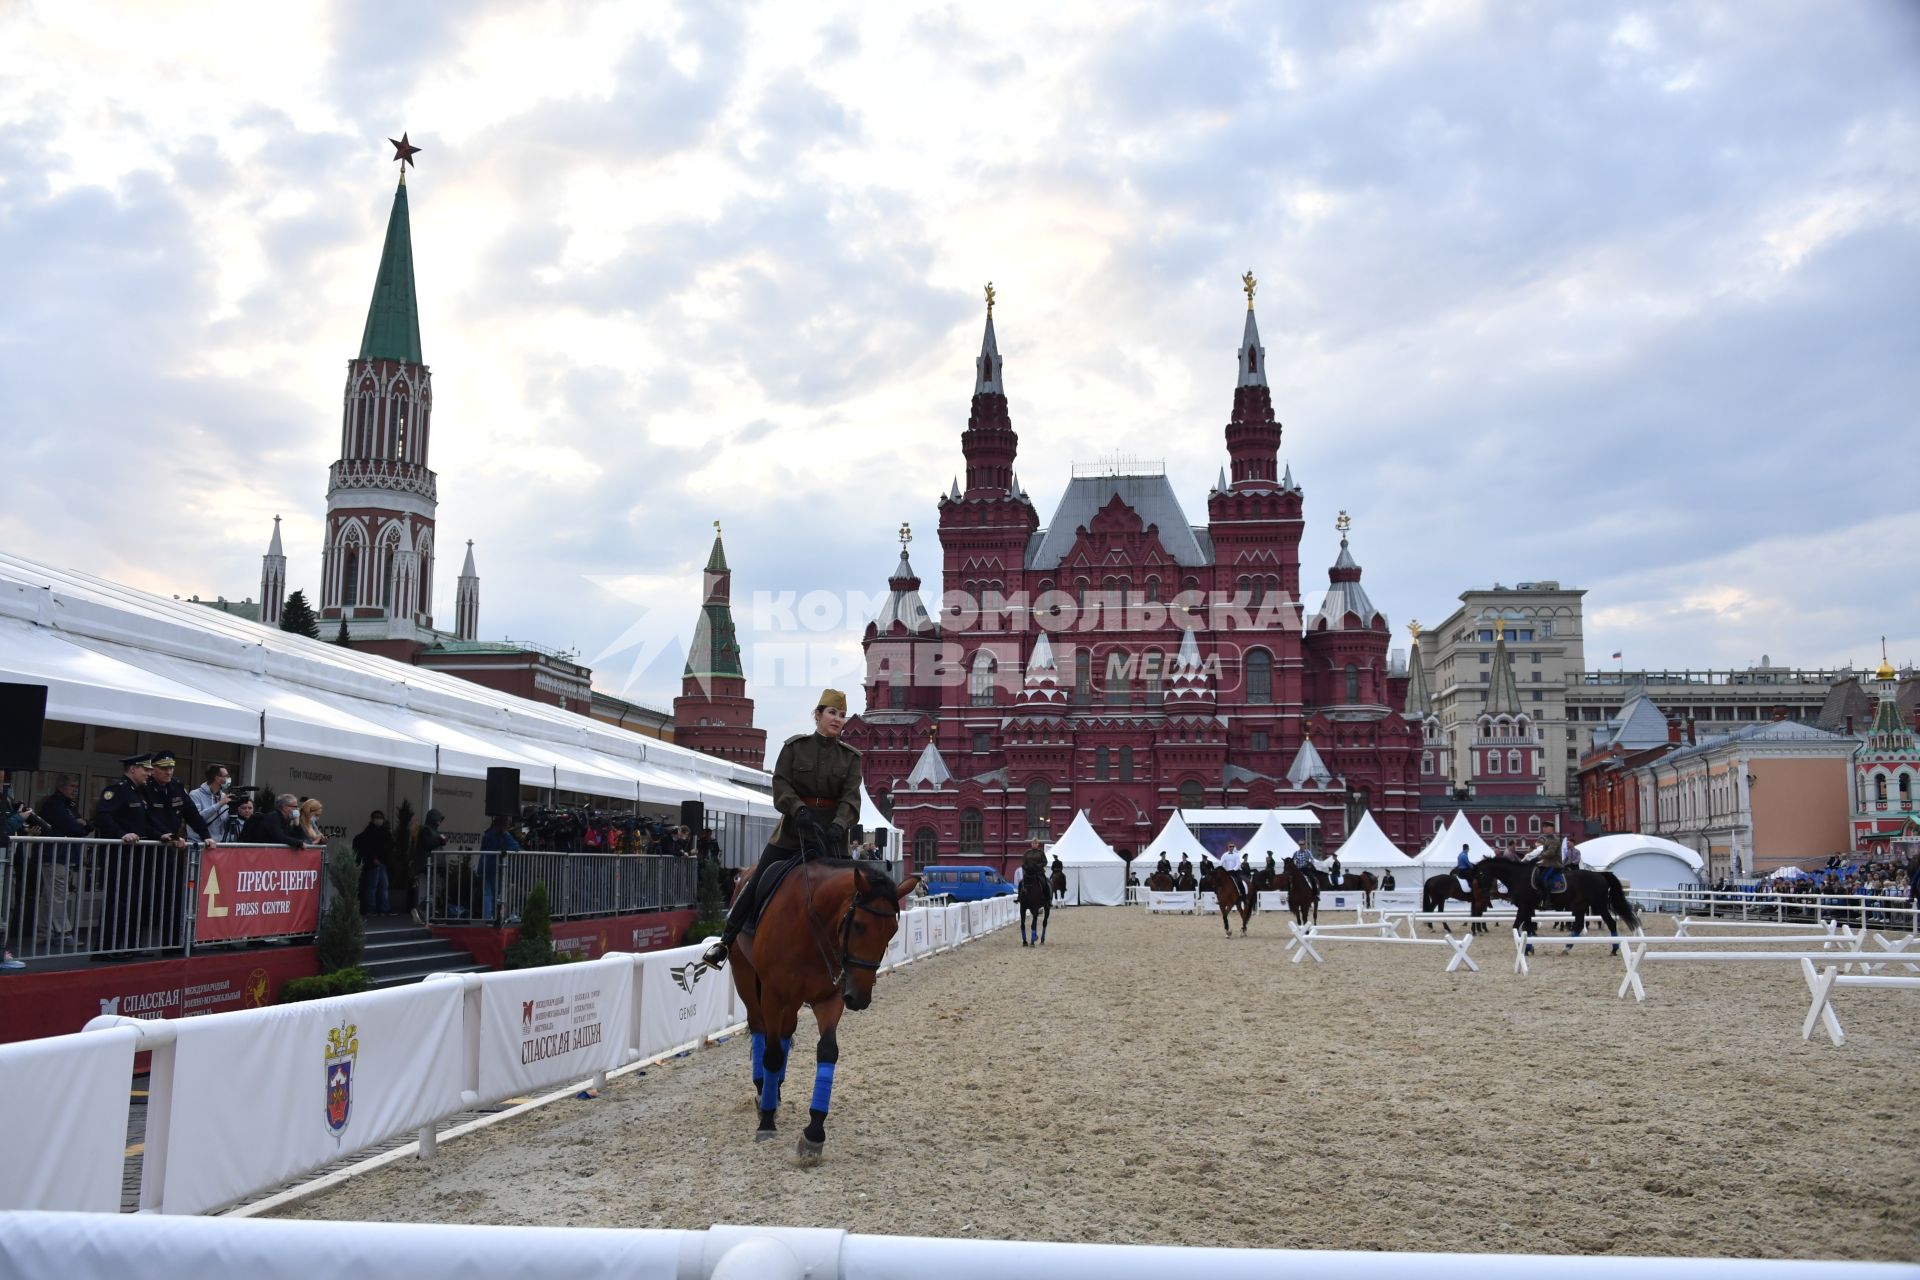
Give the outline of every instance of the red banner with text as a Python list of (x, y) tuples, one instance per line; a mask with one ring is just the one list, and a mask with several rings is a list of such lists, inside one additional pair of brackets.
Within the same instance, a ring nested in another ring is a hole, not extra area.
[(199, 883), (196, 888), (195, 925), (196, 942), (310, 934), (317, 928), (321, 896), (322, 849), (290, 849), (282, 847), (219, 847), (202, 851)]

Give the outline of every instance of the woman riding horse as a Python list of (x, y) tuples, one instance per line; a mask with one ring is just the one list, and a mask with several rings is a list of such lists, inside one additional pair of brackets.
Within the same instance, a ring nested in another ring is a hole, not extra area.
[[(820, 1032), (810, 1118), (797, 1149), (803, 1162), (819, 1159), (838, 1055), (837, 1026), (844, 1009), (862, 1010), (870, 1004), (880, 961), (898, 925), (899, 904), (919, 882), (916, 875), (897, 888), (886, 874), (825, 857), (845, 851), (846, 831), (858, 822), (861, 789), (860, 753), (839, 739), (847, 711), (843, 692), (827, 688), (814, 708), (814, 733), (792, 736), (780, 750), (773, 774), (772, 801), (782, 817), (753, 872), (736, 893), (721, 936), (702, 956), (702, 962), (716, 969), (734, 960), (734, 983), (747, 1009), (761, 1116), (756, 1139), (772, 1139), (787, 1059), (802, 1004), (813, 1007)], [(801, 860), (774, 888), (748, 943), (740, 943), (772, 865)], [(810, 851), (822, 857), (818, 865), (804, 857)]]

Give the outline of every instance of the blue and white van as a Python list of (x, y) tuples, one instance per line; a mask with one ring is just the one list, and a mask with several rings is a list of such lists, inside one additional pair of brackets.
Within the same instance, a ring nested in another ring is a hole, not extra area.
[(991, 867), (962, 865), (937, 865), (918, 869), (929, 895), (947, 894), (955, 901), (973, 901), (1014, 894), (1016, 888)]

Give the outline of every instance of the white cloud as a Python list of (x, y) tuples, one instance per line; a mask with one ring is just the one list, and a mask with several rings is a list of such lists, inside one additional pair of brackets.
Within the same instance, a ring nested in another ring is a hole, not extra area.
[[(725, 520), (737, 588), (877, 591), (893, 561), (892, 529), (912, 520), (928, 596), (938, 589), (934, 501), (959, 468), (983, 282), (993, 279), (1024, 483), (1046, 515), (1072, 462), (1115, 451), (1165, 459), (1193, 518), (1222, 458), (1242, 269), (1254, 268), (1288, 457), (1310, 498), (1302, 580), (1314, 592), (1333, 553), (1332, 513), (1352, 509), (1370, 593), (1396, 620), (1437, 614), (1467, 584), (1544, 576), (1589, 586), (1590, 631), (1654, 664), (1843, 660), (1879, 634), (1920, 635), (1910, 595), (1821, 569), (1882, 529), (1888, 450), (1911, 450), (1920, 326), (1908, 281), (1920, 266), (1920, 90), (1911, 74), (1914, 25), (1894, 7), (1689, 9), (1417, 3), (1299, 7), (951, 6), (486, 5), (397, 11), (372, 1), (173, 10), (74, 2), (0, 14), (0, 41), (27, 52), (0, 92), (0, 444), (37, 481), (0, 511), (7, 546), (175, 592), (250, 594), (273, 513), (284, 514), (294, 586), (315, 579), (321, 490), (336, 444), (341, 368), (356, 347), (392, 190), (383, 139), (406, 128), (425, 148), (410, 189), (424, 341), (434, 375), (442, 543), (477, 538), (487, 630), (605, 653), (604, 681), (666, 704), (715, 516)], [(776, 741), (817, 691), (756, 689)], [(844, 633), (798, 663), (802, 685), (852, 650)], [(605, 578), (640, 584), (637, 601), (601, 590)]]

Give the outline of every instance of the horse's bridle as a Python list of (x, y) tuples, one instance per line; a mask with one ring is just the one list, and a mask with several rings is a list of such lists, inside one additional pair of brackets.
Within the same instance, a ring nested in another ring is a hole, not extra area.
[[(898, 904), (890, 895), (856, 889), (839, 926), (839, 960), (837, 969), (820, 931), (824, 924), (814, 912), (808, 863), (803, 858), (802, 873), (806, 894), (805, 913), (817, 947), (833, 984), (843, 988), (849, 970), (856, 969), (878, 973), (881, 961), (867, 961), (851, 955), (851, 940), (853, 920), (856, 911), (864, 911), (869, 914), (897, 919), (899, 914)], [(890, 906), (891, 910), (881, 910), (870, 903), (884, 899)]]

